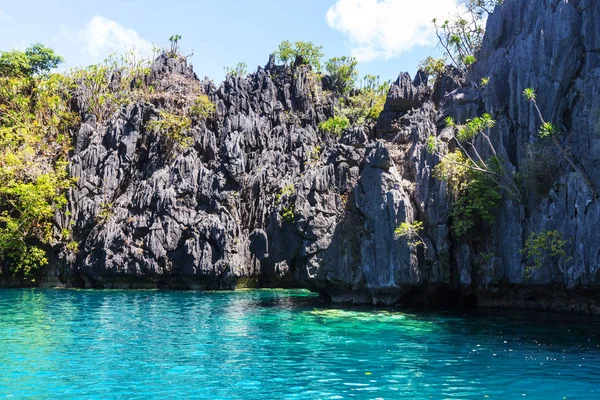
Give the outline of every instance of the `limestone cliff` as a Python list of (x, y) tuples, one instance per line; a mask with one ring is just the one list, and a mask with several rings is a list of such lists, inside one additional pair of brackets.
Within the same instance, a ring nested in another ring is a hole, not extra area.
[[(335, 100), (305, 67), (287, 68), (270, 63), (246, 78), (229, 77), (218, 88), (209, 82), (198, 83), (217, 106), (215, 117), (193, 126), (194, 145), (173, 159), (165, 157), (160, 136), (146, 130), (146, 122), (157, 117), (161, 105), (139, 101), (121, 109), (112, 119), (100, 123), (88, 115), (74, 139), (75, 147), (69, 169), (79, 182), (69, 195), (69, 215), (58, 215), (59, 227), (73, 224), (75, 236), (81, 243), (79, 254), (70, 256), (57, 245), (55, 262), (43, 284), (110, 288), (162, 287), (166, 288), (227, 289), (243, 286), (301, 286), (324, 294), (336, 301), (383, 304), (404, 304), (513, 306), (600, 313), (600, 229), (600, 203), (594, 192), (600, 191), (600, 99), (600, 4), (594, 0), (507, 0), (489, 17), (485, 39), (472, 77), (491, 77), (487, 87), (457, 87), (449, 78), (441, 78), (432, 89), (421, 71), (414, 80), (404, 72), (392, 86), (376, 126), (353, 127), (339, 138), (319, 133), (317, 125), (333, 115)], [(533, 173), (521, 202), (506, 196), (492, 223), (481, 228), (470, 241), (453, 237), (448, 188), (431, 173), (439, 160), (425, 150), (430, 134), (452, 145), (442, 120), (448, 115), (462, 121), (490, 112), (498, 122), (490, 135), (505, 165), (515, 173)], [(528, 235), (546, 230), (559, 230), (567, 239), (565, 256), (548, 260), (529, 277), (523, 272), (527, 261), (521, 251)], [(543, 144), (536, 134), (541, 121), (521, 94), (526, 87), (535, 87), (541, 112), (569, 133), (559, 138), (592, 182), (590, 186), (554, 149)], [(151, 81), (168, 91), (173, 78), (197, 79), (185, 62), (162, 56), (152, 65)], [(402, 221), (423, 221), (425, 246), (413, 247), (393, 233)], [(532, 156), (543, 169), (530, 172)]]

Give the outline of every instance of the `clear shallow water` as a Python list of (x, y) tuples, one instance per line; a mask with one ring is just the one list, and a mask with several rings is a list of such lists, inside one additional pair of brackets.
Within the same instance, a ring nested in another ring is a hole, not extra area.
[(301, 291), (246, 291), (230, 293), (132, 291), (0, 290), (0, 397), (67, 398), (144, 398), (269, 399), (415, 398), (506, 399), (514, 398), (567, 399), (600, 399), (600, 325), (586, 318), (574, 319), (563, 316), (508, 312), (475, 316), (456, 313), (402, 312), (368, 309), (338, 309), (325, 307), (311, 294)]

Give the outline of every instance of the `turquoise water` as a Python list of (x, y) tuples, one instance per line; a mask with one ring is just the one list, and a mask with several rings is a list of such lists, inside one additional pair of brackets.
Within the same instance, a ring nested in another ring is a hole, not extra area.
[(144, 398), (269, 399), (417, 398), (504, 399), (589, 399), (600, 398), (600, 325), (585, 318), (575, 319), (560, 316), (510, 312), (480, 315), (434, 312), (396, 312), (372, 309), (339, 309), (327, 307), (305, 291), (249, 291), (222, 293), (131, 291), (0, 290), (0, 397), (118, 399)]

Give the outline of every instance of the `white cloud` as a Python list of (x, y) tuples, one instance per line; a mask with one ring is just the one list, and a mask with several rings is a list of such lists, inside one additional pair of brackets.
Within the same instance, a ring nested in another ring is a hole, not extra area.
[(352, 55), (362, 62), (367, 62), (379, 58), (388, 59), (394, 57), (417, 46), (433, 45), (436, 41), (432, 22), (434, 18), (441, 18), (455, 11), (457, 7), (457, 0), (338, 0), (327, 12), (326, 19), (329, 26), (341, 32), (349, 37)]
[(1, 8), (0, 11), (0, 21), (1, 21), (5, 22), (10, 23), (14, 22), (12, 18), (5, 13)]
[(81, 52), (84, 57), (86, 62), (95, 63), (102, 61), (112, 54), (120, 54), (134, 49), (136, 53), (147, 56), (152, 54), (153, 47), (152, 44), (141, 38), (137, 31), (127, 28), (116, 22), (101, 16), (94, 16), (81, 30), (77, 31), (68, 30), (63, 28), (60, 36), (79, 45)]

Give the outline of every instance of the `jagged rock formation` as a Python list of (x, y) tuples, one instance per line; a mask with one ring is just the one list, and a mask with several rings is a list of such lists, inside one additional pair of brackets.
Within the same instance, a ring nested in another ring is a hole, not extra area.
[[(89, 117), (79, 130), (69, 172), (80, 180), (69, 196), (70, 215), (59, 217), (59, 226), (74, 223), (75, 238), (82, 243), (78, 256), (57, 254), (57, 268), (50, 270), (48, 283), (92, 287), (159, 287), (205, 289), (229, 289), (242, 286), (302, 286), (322, 293), (337, 301), (383, 304), (452, 304), (531, 307), (599, 313), (600, 251), (600, 203), (594, 192), (600, 191), (600, 175), (595, 170), (600, 163), (600, 30), (600, 4), (593, 0), (507, 0), (489, 18), (487, 31), (472, 79), (490, 76), (487, 88), (459, 87), (444, 77), (431, 89), (421, 71), (414, 80), (402, 73), (390, 90), (385, 108), (376, 126), (354, 127), (338, 139), (318, 132), (317, 125), (332, 115), (335, 100), (323, 93), (320, 82), (303, 66), (292, 70), (270, 63), (247, 78), (230, 77), (219, 87), (202, 81), (203, 90), (217, 105), (216, 117), (193, 126), (194, 145), (171, 161), (164, 156), (160, 137), (145, 129), (145, 123), (156, 116), (159, 105), (140, 102), (125, 107), (111, 120), (100, 123)], [(450, 138), (441, 121), (449, 114), (461, 122), (490, 111), (498, 123), (491, 133), (494, 144), (509, 170), (530, 175), (522, 202), (507, 198), (497, 212), (496, 221), (467, 242), (453, 237), (449, 212), (452, 203), (445, 184), (431, 175), (439, 160), (426, 152), (426, 139), (430, 134), (451, 145)], [(521, 92), (527, 87), (536, 88), (542, 113), (570, 133), (560, 139), (592, 181), (593, 189), (550, 147), (544, 145), (536, 135), (540, 122)], [(566, 256), (548, 261), (528, 279), (523, 272), (526, 261), (521, 251), (530, 233), (558, 229), (568, 239)], [(197, 79), (183, 62), (161, 57), (152, 65), (152, 84), (166, 88), (174, 76)], [(413, 248), (393, 233), (402, 221), (423, 221), (425, 246)], [(530, 166), (534, 156), (537, 169)]]
[[(544, 2), (539, 0), (526, 2), (511, 0), (491, 16), (476, 73), (480, 76), (490, 76), (491, 86), (482, 93), (484, 107), (494, 112), (498, 119), (497, 144), (506, 160), (519, 171), (525, 170), (532, 153), (539, 170), (533, 170), (536, 185), (528, 187), (526, 201), (520, 205), (508, 203), (501, 209), (498, 218), (499, 223), (490, 240), (497, 255), (487, 275), (480, 284), (499, 285), (504, 282), (521, 285), (500, 297), (481, 296), (484, 304), (526, 304), (530, 298), (544, 298), (542, 306), (568, 309), (566, 295), (578, 297), (573, 307), (581, 311), (598, 312), (597, 287), (599, 277), (599, 232), (594, 227), (599, 219), (600, 203), (594, 194), (600, 186), (600, 178), (595, 167), (598, 163), (599, 151), (598, 103), (600, 63), (599, 53), (600, 33), (595, 27), (600, 20), (600, 5), (593, 0)], [(524, 262), (519, 251), (530, 233), (556, 229), (569, 239), (566, 255), (557, 263), (547, 263), (526, 280), (518, 267)], [(535, 112), (521, 94), (526, 87), (534, 87), (538, 92), (538, 102), (545, 118), (554, 122), (569, 133), (561, 137), (562, 144), (572, 152), (574, 158), (590, 179), (593, 187), (586, 185), (584, 179), (569, 166), (559, 152), (547, 150), (536, 135), (540, 122)], [(540, 296), (536, 285), (556, 294), (556, 300), (550, 295)]]
[[(193, 146), (172, 160), (165, 156), (164, 140), (145, 128), (147, 121), (158, 116), (159, 104), (140, 102), (125, 107), (112, 120), (99, 123), (92, 116), (86, 120), (76, 137), (76, 149), (71, 161), (70, 172), (79, 181), (69, 197), (69, 217), (62, 216), (60, 223), (64, 227), (74, 222), (74, 237), (82, 244), (77, 256), (64, 256), (66, 262), (59, 272), (59, 280), (88, 287), (157, 287), (230, 289), (240, 285), (240, 280), (254, 280), (261, 284), (291, 285), (284, 279), (288, 271), (273, 263), (260, 263), (250, 252), (250, 233), (257, 227), (279, 223), (274, 203), (282, 182), (292, 183), (306, 168), (304, 164), (311, 150), (318, 143), (317, 124), (331, 114), (331, 104), (321, 95), (307, 71), (300, 68), (292, 73), (284, 68), (271, 65), (266, 69), (261, 69), (249, 79), (230, 78), (218, 88), (208, 82), (201, 83), (202, 90), (216, 102), (216, 115), (206, 123), (195, 124), (192, 129), (195, 141)], [(182, 95), (169, 83), (197, 79), (185, 61), (162, 56), (153, 64), (150, 79), (152, 85), (176, 96)], [(292, 236), (286, 239), (282, 230), (280, 243), (292, 243)], [(277, 256), (272, 250), (270, 258)]]

